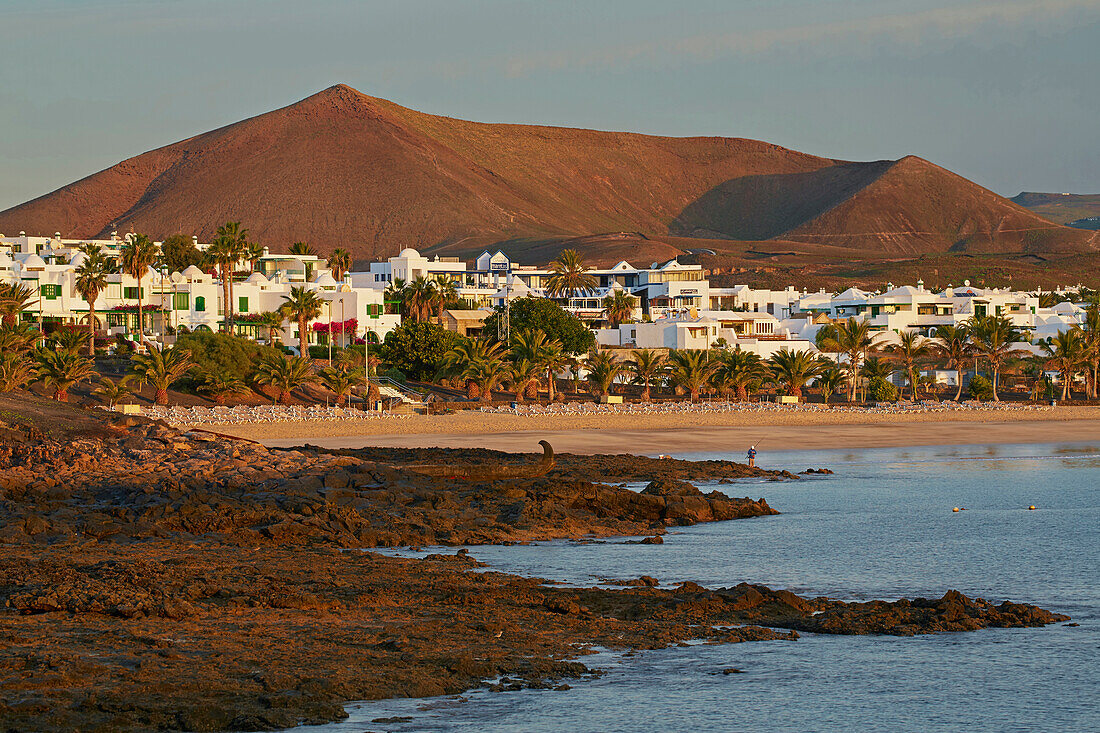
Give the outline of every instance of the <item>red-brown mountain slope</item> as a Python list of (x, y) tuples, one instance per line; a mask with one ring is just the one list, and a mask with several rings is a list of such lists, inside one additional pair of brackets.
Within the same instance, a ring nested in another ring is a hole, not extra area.
[[(0, 214), (0, 231), (88, 237), (131, 228), (158, 237), (180, 231), (206, 238), (225, 220), (243, 220), (255, 240), (279, 249), (299, 239), (321, 247), (346, 246), (358, 259), (392, 254), (406, 245), (427, 249), (489, 246), (497, 242), (544, 241), (617, 232), (747, 239), (807, 239), (890, 252), (939, 251), (974, 243), (982, 248), (1016, 250), (1026, 247), (1089, 248), (1089, 234), (1058, 227), (957, 176), (918, 159), (870, 163), (849, 163), (803, 154), (759, 141), (724, 138), (672, 138), (577, 129), (472, 122), (418, 113), (339, 84), (290, 106), (148, 152)], [(664, 243), (652, 255), (666, 256), (671, 248)], [(1027, 232), (1043, 232), (1036, 243)], [(594, 237), (592, 248), (608, 240)]]

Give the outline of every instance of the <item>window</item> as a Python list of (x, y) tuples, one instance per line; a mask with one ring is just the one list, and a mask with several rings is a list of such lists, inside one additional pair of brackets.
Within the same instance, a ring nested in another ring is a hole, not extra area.
[(190, 306), (189, 297), (188, 293), (184, 292), (174, 293), (173, 300), (173, 306), (174, 310), (188, 310)]
[(205, 303), (205, 296), (197, 296), (195, 299), (195, 311), (200, 312), (205, 312), (206, 308)]
[(126, 299), (131, 299), (135, 300), (140, 297), (144, 297), (144, 289), (136, 287), (125, 287), (123, 290), (123, 297)]
[(240, 313), (248, 313), (248, 296), (238, 296), (238, 307), (237, 311)]
[(55, 299), (61, 295), (61, 286), (56, 284), (45, 284), (40, 286), (41, 297), (48, 299)]

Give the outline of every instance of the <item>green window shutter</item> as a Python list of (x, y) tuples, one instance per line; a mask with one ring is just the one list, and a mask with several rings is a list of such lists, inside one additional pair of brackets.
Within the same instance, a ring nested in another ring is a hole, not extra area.
[(237, 313), (248, 313), (248, 296), (239, 296), (238, 299), (238, 306)]
[(140, 295), (138, 287), (125, 287), (124, 290), (123, 297), (127, 299), (137, 299), (140, 297), (144, 298), (144, 288), (140, 288)]
[(173, 300), (173, 306), (174, 310), (188, 310), (190, 306), (189, 299), (189, 294), (185, 292), (174, 293)]
[(43, 298), (50, 299), (55, 299), (61, 295), (61, 289), (60, 285), (54, 284), (46, 284), (40, 286), (40, 291)]
[(195, 299), (195, 312), (205, 312), (206, 309), (205, 298), (204, 296), (197, 296)]

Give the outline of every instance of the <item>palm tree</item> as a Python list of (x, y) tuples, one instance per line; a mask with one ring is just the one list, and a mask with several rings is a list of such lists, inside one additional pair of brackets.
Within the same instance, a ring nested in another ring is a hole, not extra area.
[(37, 366), (35, 379), (54, 389), (53, 399), (60, 402), (68, 402), (68, 389), (73, 385), (95, 374), (93, 360), (66, 351), (43, 350), (39, 351), (36, 356)]
[(768, 362), (773, 376), (777, 383), (784, 392), (797, 398), (802, 398), (802, 389), (806, 383), (821, 374), (828, 366), (829, 362), (808, 349), (796, 351), (784, 348), (772, 355)]
[(1060, 374), (1062, 382), (1062, 401), (1070, 398), (1070, 386), (1076, 374), (1087, 361), (1085, 344), (1078, 329), (1074, 328), (1066, 331), (1061, 331), (1056, 335), (1040, 343), (1040, 348), (1048, 357), (1046, 364), (1048, 368), (1057, 370)]
[(627, 366), (634, 375), (633, 383), (642, 385), (642, 399), (646, 402), (651, 401), (651, 386), (655, 383), (659, 384), (667, 369), (665, 355), (659, 352), (647, 349), (636, 350)]
[(432, 300), (435, 306), (436, 314), (440, 324), (442, 324), (443, 313), (446, 309), (454, 306), (459, 300), (458, 290), (453, 280), (443, 275), (437, 275), (433, 281), (433, 287)]
[(874, 347), (874, 341), (867, 322), (851, 317), (844, 321), (825, 325), (818, 333), (815, 340), (818, 348), (822, 351), (840, 353), (847, 357), (849, 384), (848, 401), (854, 401), (861, 362)]
[(309, 360), (308, 341), (308, 323), (321, 315), (323, 300), (312, 291), (308, 290), (304, 287), (292, 287), (289, 296), (283, 296), (283, 302), (280, 308), (280, 312), (286, 319), (297, 322), (299, 330), (299, 342), (300, 356)]
[(317, 256), (317, 251), (313, 246), (303, 242), (294, 242), (289, 248), (288, 253), (299, 256)]
[(465, 382), (467, 398), (472, 400), (481, 397), (480, 385), (476, 378), (466, 376), (473, 365), (480, 362), (501, 361), (503, 357), (504, 348), (500, 342), (492, 341), (486, 338), (478, 339), (465, 339), (454, 346), (443, 358), (441, 366), (441, 372), (461, 379)]
[(423, 322), (429, 319), (433, 310), (433, 303), (435, 296), (435, 286), (433, 281), (423, 275), (419, 275), (411, 282), (406, 285), (403, 294), (403, 303), (406, 310), (405, 316), (413, 322)]
[(916, 363), (930, 355), (932, 351), (929, 341), (914, 331), (906, 331), (899, 334), (899, 341), (886, 347), (885, 351), (889, 358), (903, 368), (906, 372), (911, 391), (911, 399), (916, 399)]
[(736, 393), (738, 401), (744, 402), (748, 397), (748, 391), (768, 377), (768, 367), (758, 354), (737, 349), (731, 351), (723, 352), (717, 359), (717, 364), (712, 379), (716, 387), (723, 392), (731, 390)]
[(1005, 362), (1010, 359), (1026, 353), (1014, 345), (1024, 340), (1024, 334), (1007, 319), (1002, 316), (986, 316), (969, 319), (968, 328), (972, 336), (975, 352), (988, 361), (992, 374), (992, 389), (994, 401), (999, 402), (998, 385), (1000, 372)]
[(617, 362), (609, 352), (598, 352), (587, 360), (586, 366), (588, 371), (587, 379), (594, 396), (607, 397), (615, 380), (624, 369), (624, 364)]
[(674, 350), (669, 353), (670, 370), (669, 375), (671, 383), (688, 391), (690, 395), (690, 401), (694, 403), (698, 401), (700, 391), (708, 382), (712, 374), (719, 366), (718, 360), (710, 360), (708, 350)]
[(405, 308), (404, 304), (406, 281), (401, 278), (395, 278), (386, 288), (384, 294), (384, 303), (388, 305), (392, 308), (393, 303), (397, 305), (396, 312), (405, 315)]
[(100, 245), (88, 244), (80, 247), (85, 257), (84, 261), (74, 270), (75, 280), (74, 284), (78, 293), (88, 303), (88, 356), (94, 356), (94, 339), (96, 327), (95, 302), (103, 291), (107, 288), (108, 280), (108, 275), (112, 270), (109, 262), (103, 254)]
[(249, 263), (250, 271), (255, 272), (256, 264), (258, 260), (264, 256), (264, 246), (258, 243), (250, 242), (246, 244), (244, 257)]
[(82, 346), (86, 345), (83, 331), (67, 330), (57, 330), (50, 337), (49, 342), (54, 348), (74, 354), (78, 354)]
[[(510, 354), (513, 361), (527, 360), (540, 372), (547, 371), (550, 384), (548, 390), (548, 397), (552, 401), (554, 397), (553, 383), (553, 374), (561, 365), (562, 352), (560, 342), (550, 338), (543, 331), (535, 329), (524, 329), (513, 334)], [(531, 397), (537, 397), (538, 377), (528, 386), (536, 392)]]
[(148, 236), (143, 234), (131, 234), (128, 241), (122, 248), (120, 254), (121, 265), (124, 273), (137, 280), (138, 319), (139, 343), (144, 342), (144, 324), (142, 280), (151, 266), (156, 262), (158, 255), (156, 246)]
[(222, 280), (224, 305), (223, 310), (224, 324), (226, 333), (234, 333), (233, 276), (237, 263), (248, 255), (247, 229), (242, 229), (239, 222), (228, 222), (217, 229), (217, 236), (207, 251), (207, 256), (218, 265)]
[(0, 283), (0, 314), (3, 326), (15, 326), (19, 321), (19, 315), (33, 303), (33, 291), (27, 286), (17, 283)]
[(267, 329), (270, 343), (274, 345), (281, 343), (280, 332), (286, 319), (281, 311), (267, 311), (260, 313), (256, 322), (260, 326)]
[(957, 392), (954, 401), (960, 401), (962, 393), (962, 372), (965, 361), (972, 355), (972, 345), (969, 332), (965, 325), (956, 325), (948, 324), (936, 327), (934, 340), (937, 353), (946, 363), (946, 368), (956, 370)]
[(468, 382), (473, 382), (477, 385), (481, 403), (489, 403), (492, 399), (492, 390), (510, 377), (511, 371), (506, 362), (497, 353), (483, 358), (480, 358), (468, 364), (460, 376)]
[(116, 382), (109, 377), (103, 377), (100, 381), (99, 386), (94, 389), (92, 393), (99, 396), (108, 402), (109, 407), (113, 409), (116, 403), (133, 393), (133, 389), (130, 384), (131, 375), (126, 375)]
[(352, 261), (350, 254), (344, 249), (340, 248), (335, 248), (327, 261), (333, 277), (338, 282), (342, 282), (346, 274), (351, 269)]
[(1093, 303), (1086, 308), (1084, 320), (1080, 327), (1085, 351), (1085, 365), (1087, 394), (1088, 399), (1096, 399), (1100, 390), (1100, 348), (1100, 305)]
[(542, 374), (541, 368), (531, 360), (524, 358), (512, 360), (510, 378), (515, 393), (517, 401), (523, 401), (534, 386), (535, 393), (532, 397), (537, 399), (537, 387)]
[(34, 344), (41, 336), (40, 332), (28, 323), (20, 323), (13, 325), (6, 325), (0, 326), (0, 353), (23, 353), (30, 350)]
[(584, 265), (582, 256), (575, 249), (566, 249), (559, 254), (558, 258), (551, 263), (550, 267), (554, 274), (547, 279), (547, 292), (553, 297), (566, 297), (581, 292), (594, 289), (597, 285), (596, 279), (588, 273), (588, 268)]
[(195, 364), (189, 351), (173, 347), (163, 348), (155, 346), (150, 346), (148, 354), (134, 354), (131, 358), (131, 369), (140, 385), (152, 384), (156, 391), (154, 403), (166, 406), (168, 389), (188, 372)]
[(276, 392), (275, 402), (284, 404), (292, 392), (316, 381), (316, 376), (313, 371), (309, 360), (305, 357), (288, 355), (275, 351), (270, 351), (260, 359), (255, 376), (255, 380), (258, 384), (272, 386)]
[(613, 293), (605, 297), (602, 304), (611, 328), (616, 328), (623, 323), (630, 323), (637, 301), (636, 297), (624, 291), (616, 289)]
[(831, 396), (841, 390), (847, 380), (846, 370), (838, 365), (833, 364), (827, 366), (818, 377), (815, 383), (821, 391), (824, 405), (828, 405)]
[(246, 393), (249, 388), (243, 380), (227, 372), (219, 370), (206, 372), (202, 377), (202, 384), (198, 387), (199, 391), (213, 396), (216, 405), (225, 405), (230, 395)]
[(321, 382), (331, 391), (335, 394), (337, 405), (343, 407), (350, 392), (365, 380), (365, 373), (362, 367), (350, 367), (343, 364), (322, 369), (320, 373)]
[(7, 351), (0, 348), (0, 393), (10, 392), (21, 388), (35, 376), (35, 368), (32, 362), (24, 353), (15, 351)]

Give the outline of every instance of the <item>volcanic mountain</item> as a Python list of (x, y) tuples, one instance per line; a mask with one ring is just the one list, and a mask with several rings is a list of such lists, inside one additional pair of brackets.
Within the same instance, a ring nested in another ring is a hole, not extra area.
[(307, 241), (322, 250), (345, 246), (358, 259), (391, 255), (407, 245), (437, 253), (464, 255), (499, 244), (522, 260), (527, 252), (540, 259), (571, 240), (600, 262), (613, 250), (645, 262), (687, 250), (686, 240), (778, 240), (820, 244), (887, 255), (953, 251), (1070, 251), (1094, 249), (1094, 234), (1061, 227), (975, 184), (919, 158), (859, 163), (816, 157), (760, 141), (713, 137), (675, 138), (579, 129), (472, 122), (425, 114), (337, 85), (292, 105), (139, 155), (0, 214), (0, 231), (87, 237), (132, 229), (159, 238), (181, 231), (208, 240), (221, 222), (242, 220), (255, 240), (279, 250), (294, 241)]

